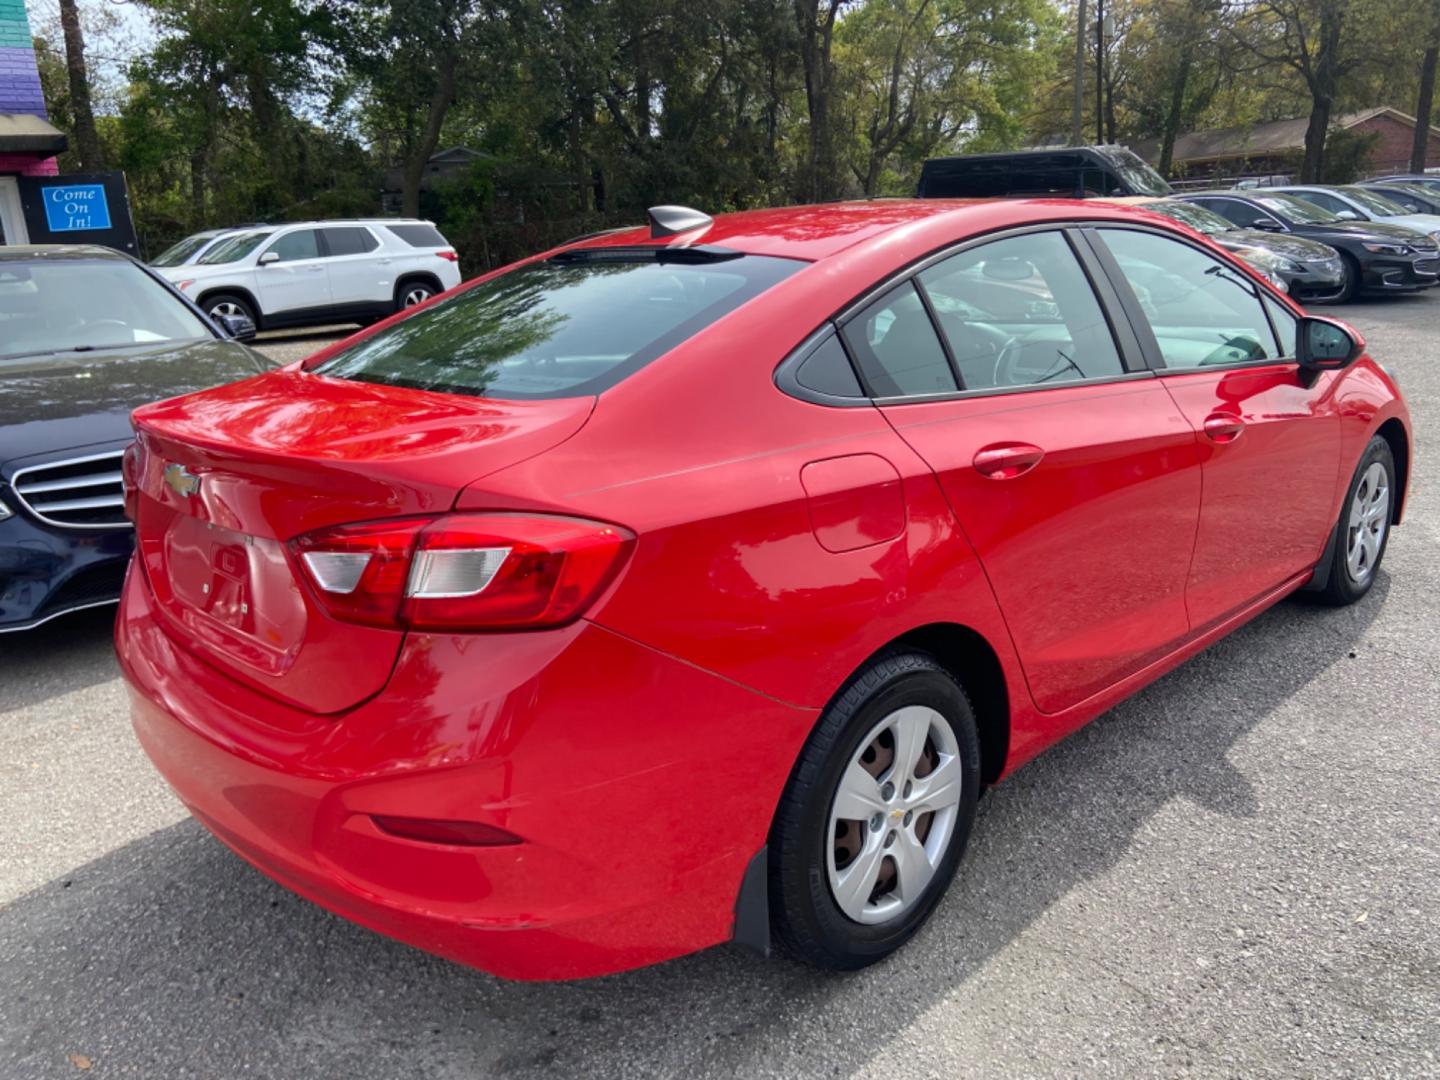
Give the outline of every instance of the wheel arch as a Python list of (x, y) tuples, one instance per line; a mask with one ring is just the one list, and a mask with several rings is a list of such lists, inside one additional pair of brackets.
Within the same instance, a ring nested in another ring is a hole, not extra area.
[(246, 288), (237, 286), (215, 286), (200, 293), (195, 300), (196, 305), (205, 310), (208, 303), (213, 297), (221, 295), (233, 295), (245, 301), (255, 314), (256, 318), (257, 329), (261, 328), (264, 317), (261, 307), (252, 292)]
[(426, 271), (411, 271), (402, 274), (396, 280), (394, 292), (397, 299), (402, 289), (407, 282), (414, 282), (424, 284), (433, 288), (437, 294), (446, 290), (443, 285), (433, 273)]
[(1380, 425), (1376, 433), (1387, 442), (1391, 450), (1397, 474), (1396, 479), (1400, 497), (1392, 500), (1391, 523), (1399, 525), (1408, 492), (1408, 485), (1410, 469), (1410, 450), (1409, 439), (1404, 425), (1398, 417), (1392, 417)]

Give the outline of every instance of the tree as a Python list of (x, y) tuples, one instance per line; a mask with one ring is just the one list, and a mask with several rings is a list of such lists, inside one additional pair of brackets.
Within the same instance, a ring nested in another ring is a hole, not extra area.
[(73, 134), (79, 167), (84, 170), (101, 170), (105, 166), (91, 101), (90, 81), (85, 58), (84, 37), (76, 0), (59, 0), (60, 14), (64, 40)]
[(1416, 124), (1409, 166), (1412, 172), (1421, 172), (1425, 169), (1428, 159), (1437, 63), (1440, 59), (1440, 0), (1431, 3), (1432, 19), (1428, 43), (1423, 55), (1415, 108)]
[(834, 70), (832, 55), (836, 22), (847, 0), (793, 0), (800, 58), (804, 74), (805, 96), (808, 119), (808, 153), (799, 189), (802, 198), (815, 201), (833, 198), (840, 191), (840, 178), (834, 148), (832, 124), (832, 106), (834, 86)]

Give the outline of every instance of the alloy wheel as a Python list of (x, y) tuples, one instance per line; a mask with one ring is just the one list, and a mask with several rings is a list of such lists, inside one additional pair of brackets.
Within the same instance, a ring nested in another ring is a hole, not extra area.
[(217, 318), (223, 316), (238, 316), (249, 317), (249, 313), (243, 309), (236, 303), (232, 301), (220, 301), (210, 307), (210, 316)]
[(1380, 555), (1389, 521), (1390, 511), (1390, 492), (1388, 472), (1380, 461), (1375, 461), (1368, 466), (1356, 488), (1350, 507), (1347, 534), (1347, 566), (1350, 578), (1358, 584), (1367, 581), (1373, 572)]
[(429, 299), (433, 294), (431, 290), (424, 286), (415, 285), (406, 289), (402, 296), (402, 306), (407, 308), (419, 305)]
[(906, 706), (887, 715), (865, 736), (842, 775), (831, 806), (827, 858), (829, 884), (836, 903), (849, 919), (868, 924), (887, 922), (906, 912), (917, 902), (936, 873), (954, 834), (963, 784), (963, 773), (956, 736), (940, 712), (925, 706)]

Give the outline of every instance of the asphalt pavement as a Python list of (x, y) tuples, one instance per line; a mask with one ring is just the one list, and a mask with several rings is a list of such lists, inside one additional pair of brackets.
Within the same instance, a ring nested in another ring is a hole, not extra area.
[[(1407, 522), (1395, 535), (1369, 598), (1341, 612), (1286, 602), (1095, 722), (987, 795), (961, 875), (929, 926), (897, 957), (859, 974), (836, 977), (725, 947), (635, 973), (572, 984), (510, 984), (412, 950), (325, 913), (243, 865), (186, 816), (134, 744), (112, 655), (107, 614), (78, 616), (0, 644), (0, 1077), (199, 1078), (723, 1077), (1184, 1076), (1440, 1076), (1440, 468), (1439, 294), (1334, 309), (1369, 335), (1373, 354), (1396, 371), (1414, 410), (1419, 448)], [(260, 344), (295, 359), (324, 338)]]

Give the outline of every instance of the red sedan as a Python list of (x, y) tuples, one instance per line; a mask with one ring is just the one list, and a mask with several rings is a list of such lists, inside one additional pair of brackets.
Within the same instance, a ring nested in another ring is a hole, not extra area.
[(124, 473), (138, 540), (116, 633), (140, 741), (196, 818), (261, 871), (340, 914), (418, 946), (511, 978), (569, 978), (627, 969), (732, 940), (767, 949), (773, 938), (819, 966), (853, 969), (887, 956), (924, 924), (958, 867), (983, 787), (1297, 589), (1336, 605), (1369, 590), (1404, 502), (1413, 442), (1396, 385), (1344, 324), (1308, 316), (1224, 251), (1165, 217), (1075, 201), (881, 201), (723, 215), (658, 207), (650, 227), (585, 239), (472, 282), (287, 369), (140, 409)]

